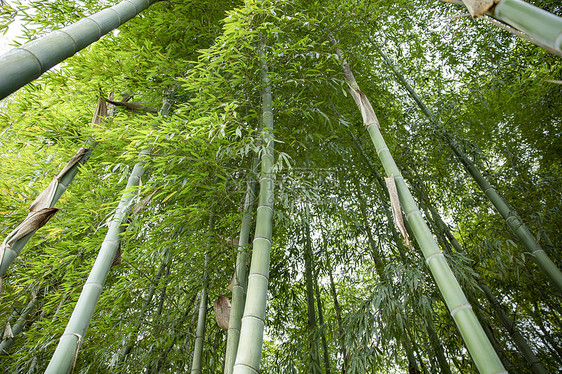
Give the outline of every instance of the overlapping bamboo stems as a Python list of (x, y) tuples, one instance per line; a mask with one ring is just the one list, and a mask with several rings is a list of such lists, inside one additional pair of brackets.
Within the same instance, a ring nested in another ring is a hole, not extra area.
[(161, 0), (124, 0), (118, 4), (94, 14), (60, 30), (56, 30), (42, 37), (13, 49), (0, 57), (0, 100), (37, 78), (51, 68), (99, 39), (104, 35), (131, 19), (154, 3)]
[(7, 354), (10, 347), (14, 344), (17, 337), (23, 330), (27, 322), (29, 315), (35, 311), (37, 304), (39, 295), (34, 295), (31, 300), (28, 304), (21, 312), (16, 322), (12, 327), (12, 334), (13, 336), (4, 340), (0, 344), (0, 354)]
[[(40, 194), (30, 206), (28, 216), (8, 235), (0, 246), (0, 293), (2, 279), (9, 267), (22, 250), (27, 243), (38, 229), (45, 225), (49, 220), (58, 210), (53, 208), (78, 173), (79, 169), (90, 157), (93, 150), (96, 146), (98, 142), (94, 141), (89, 147), (84, 147), (80, 149), (54, 178), (44, 191)], [(93, 116), (92, 123), (96, 124), (100, 124), (107, 115), (107, 110), (105, 101), (100, 96)]]
[[(244, 201), (243, 213), (237, 250), (235, 274), (232, 291), (232, 299), (226, 346), (224, 370), (224, 374), (232, 374), (239, 343), (241, 323), (241, 319), (243, 315), (247, 283), (247, 270), (246, 266), (248, 253), (248, 244), (251, 227), (252, 217), (252, 209), (254, 202), (256, 180), (253, 174), (256, 172), (259, 161), (257, 153), (253, 161), (251, 175), (247, 183)], [(258, 128), (258, 133), (261, 133), (261, 124)]]
[[(66, 374), (72, 371), (77, 359), (80, 346), (83, 340), (108, 274), (120, 244), (121, 235), (125, 230), (123, 223), (132, 206), (133, 200), (137, 195), (137, 190), (144, 171), (144, 161), (139, 161), (133, 168), (118, 206), (109, 224), (109, 228), (102, 245), (65, 330), (44, 374)], [(161, 112), (163, 116), (168, 113), (170, 104), (165, 97)], [(145, 150), (140, 152), (141, 157), (149, 154), (151, 150)]]
[(394, 179), (398, 191), (401, 207), (421, 249), (429, 267), (468, 349), (480, 373), (485, 374), (497, 374), (506, 372), (502, 364), (487, 338), (463, 292), (423, 218), (383, 138), (379, 128), (378, 120), (370, 103), (365, 95), (359, 88), (348, 63), (342, 59), (341, 54), (338, 49), (338, 54), (342, 60), (342, 66), (349, 90), (361, 112), (365, 126), (370, 135), (380, 160), (388, 177)]
[(250, 271), (248, 278), (247, 294), (242, 322), (238, 349), (233, 374), (254, 374), (259, 373), (260, 360), (263, 343), (263, 335), (265, 319), (267, 292), (269, 277), (269, 268), (271, 244), (274, 194), (274, 181), (275, 175), (273, 171), (274, 155), (272, 97), (265, 52), (264, 45), (260, 42), (259, 51), (261, 63), (262, 94), (263, 144), (263, 151), (261, 161), (261, 167), (259, 201), (256, 217), (256, 223)]
[(399, 70), (382, 51), (374, 41), (369, 38), (372, 44), (379, 53), (385, 62), (392, 70), (398, 80), (408, 92), (422, 111), (441, 134), (457, 158), (473, 178), (484, 193), (487, 198), (494, 206), (501, 215), (523, 245), (527, 251), (531, 253), (533, 259), (539, 267), (550, 279), (560, 292), (562, 292), (562, 273), (541, 247), (533, 235), (519, 217), (516, 211), (510, 208), (509, 206), (481, 173), (470, 159), (459, 148), (451, 135), (446, 130), (434, 114), (425, 104), (411, 85), (406, 80)]
[[(445, 356), (437, 335), (436, 335), (433, 327), (433, 323), (430, 316), (426, 316), (425, 320), (424, 320), (429, 339), (438, 361), (442, 372), (446, 374), (450, 374), (450, 368)], [(362, 157), (375, 177), (375, 179), (383, 192), (382, 196), (388, 198), (388, 194), (385, 188), (385, 183), (376, 168), (368, 157), (365, 151), (352, 132), (348, 130), (348, 132), (354, 144), (359, 151)], [(404, 260), (405, 255), (404, 251), (405, 247), (403, 243), (399, 238), (399, 234), (394, 226), (391, 226), (392, 233), (402, 259)], [(392, 216), (390, 211), (385, 207), (385, 213), (389, 222), (392, 222)], [(403, 341), (403, 344), (407, 353), (407, 355), (409, 350), (408, 347), (410, 343), (407, 341)], [(408, 339), (407, 333), (404, 339)], [(409, 356), (408, 360), (411, 361), (411, 357)], [(420, 364), (424, 364), (423, 363), (420, 359)]]
[[(178, 326), (182, 326), (185, 320), (188, 316), (191, 309), (188, 306), (182, 314), (180, 318), (175, 320), (171, 325), (170, 330), (175, 332), (172, 337), (171, 341), (166, 341), (167, 345), (164, 349), (159, 349), (158, 361), (153, 365), (147, 368), (146, 372), (150, 374), (155, 374), (160, 373), (161, 368), (165, 365), (166, 359), (169, 355), (170, 352), (176, 344), (178, 338), (182, 336), (180, 327)], [(195, 302), (197, 295), (195, 291), (195, 287), (186, 293), (193, 295), (186, 304), (190, 306)]]

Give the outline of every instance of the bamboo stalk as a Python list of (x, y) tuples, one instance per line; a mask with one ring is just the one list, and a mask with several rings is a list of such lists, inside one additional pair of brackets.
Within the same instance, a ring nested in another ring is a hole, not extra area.
[(198, 318), (196, 332), (191, 369), (191, 374), (198, 374), (202, 372), (202, 364), (203, 348), (205, 336), (208, 295), (208, 277), (209, 256), (208, 251), (206, 252), (204, 263), (203, 286), (201, 292), (200, 302), (198, 314)]
[[(488, 286), (480, 280), (476, 279), (479, 286), (483, 291), (488, 300), (498, 314), (501, 322), (504, 327), (509, 333), (512, 340), (515, 344), (519, 352), (525, 359), (534, 374), (546, 374), (547, 372), (543, 364), (534, 353), (527, 341), (518, 330), (514, 322), (509, 317), (505, 311), (505, 309), (494, 296)], [(414, 187), (420, 198), (420, 204), (425, 210), (429, 210), (434, 220), (438, 230), (443, 238), (446, 238), (452, 247), (459, 253), (464, 253), (463, 249), (442, 219), (440, 215), (433, 206), (421, 183), (415, 182)], [(472, 295), (470, 303), (477, 304), (476, 298)], [(479, 306), (476, 310), (482, 307)]]
[(118, 4), (94, 14), (60, 30), (56, 30), (40, 38), (13, 49), (0, 57), (0, 100), (37, 78), (54, 66), (96, 41), (109, 32), (131, 19), (154, 3), (160, 0), (124, 0)]
[(492, 14), (495, 18), (512, 26), (524, 32), (541, 43), (553, 49), (559, 53), (562, 52), (562, 18), (525, 2), (521, 0), (501, 0), (492, 10)]
[(323, 348), (323, 357), (325, 372), (326, 374), (330, 374), (331, 370), (330, 367), (330, 363), (328, 346), (326, 336), (326, 332), (325, 323), (323, 315), (323, 306), (319, 287), (318, 282), (318, 272), (316, 272), (315, 282), (314, 287), (315, 285), (315, 295), (318, 313), (318, 320), (320, 328), (322, 346)]
[[(133, 199), (137, 194), (131, 190), (137, 187), (144, 172), (143, 162), (139, 162), (134, 167), (120, 202), (110, 222), (110, 226), (97, 258), (94, 264), (65, 330), (46, 370), (45, 374), (57, 374), (70, 373), (73, 369), (79, 350), (103, 287), (120, 242), (120, 237), (124, 230), (122, 223), (131, 208)], [(147, 150), (141, 153), (148, 154)]]
[(28, 316), (35, 310), (38, 300), (38, 296), (34, 296), (28, 304), (21, 312), (19, 317), (14, 325), (13, 324), (12, 331), (13, 337), (3, 340), (0, 344), (0, 354), (8, 354), (8, 349), (14, 344), (17, 337), (22, 331), (27, 321)]
[[(54, 206), (77, 174), (80, 166), (84, 164), (90, 157), (93, 147), (88, 148), (81, 148), (73, 157), (70, 161), (53, 180), (49, 185), (44, 192), (42, 192), (30, 207), (30, 211), (28, 215), (20, 225), (7, 236), (4, 242), (0, 246), (0, 278), (4, 276), (10, 266), (37, 230), (45, 224), (57, 210)], [(22, 237), (21, 235), (22, 229), (25, 230), (26, 223), (31, 222), (35, 219), (49, 210), (53, 212), (47, 219), (42, 221), (39, 225), (31, 227), (27, 233)]]
[(421, 249), (431, 272), (472, 357), (481, 374), (490, 374), (507, 373), (487, 338), (463, 292), (423, 218), (388, 148), (379, 128), (378, 120), (370, 103), (366, 96), (360, 89), (347, 62), (342, 57), (341, 53), (337, 48), (337, 52), (340, 57), (346, 81), (348, 82), (349, 90), (361, 112), (365, 126), (370, 135), (380, 160), (388, 177), (394, 179), (396, 184), (402, 209)]
[(437, 130), (441, 132), (445, 140), (457, 158), (473, 178), (489, 200), (504, 219), (507, 225), (511, 228), (526, 250), (530, 253), (532, 258), (543, 272), (552, 282), (557, 289), (562, 293), (562, 273), (541, 247), (533, 235), (527, 227), (522, 221), (515, 210), (511, 209), (503, 199), (476, 167), (472, 161), (458, 148), (452, 137), (445, 129), (437, 118), (433, 113), (425, 104), (414, 89), (406, 80), (397, 67), (392, 64), (390, 60), (382, 51), (374, 41), (369, 37), (372, 44), (379, 53), (387, 65), (391, 68), (398, 80), (406, 89), (422, 111), (434, 125)]
[(266, 307), (267, 291), (269, 279), (269, 268), (272, 232), (274, 189), (274, 177), (273, 168), (274, 158), (272, 96), (263, 42), (260, 43), (261, 75), (263, 90), (262, 96), (263, 136), (265, 146), (261, 161), (261, 167), (259, 201), (256, 218), (256, 224), (251, 264), (248, 280), (247, 296), (242, 321), (239, 346), (234, 367), (233, 374), (254, 374), (259, 373)]
[(315, 340), (317, 324), (316, 320), (315, 301), (313, 282), (313, 260), (310, 234), (309, 207), (307, 201), (305, 204), (305, 213), (301, 216), (302, 222), (302, 227), (304, 231), (304, 247), (305, 283), (306, 293), (307, 315), (307, 327), (309, 351), (309, 360), (307, 363), (307, 372), (313, 374), (321, 374), (318, 347), (318, 341)]

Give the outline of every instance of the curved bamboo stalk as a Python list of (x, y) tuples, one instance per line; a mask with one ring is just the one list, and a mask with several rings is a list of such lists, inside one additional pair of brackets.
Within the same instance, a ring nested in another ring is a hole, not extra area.
[(125, 0), (118, 4), (103, 10), (62, 29), (54, 31), (40, 38), (13, 49), (0, 57), (0, 100), (37, 78), (52, 67), (99, 39), (104, 35), (131, 19), (154, 3), (161, 0)]
[(262, 104), (264, 150), (261, 161), (261, 167), (259, 201), (256, 218), (256, 224), (251, 264), (248, 280), (248, 286), (247, 295), (240, 334), (240, 341), (234, 367), (234, 374), (258, 374), (263, 343), (263, 336), (269, 275), (270, 252), (271, 248), (274, 190), (274, 181), (275, 175), (273, 171), (274, 156), (272, 98), (271, 89), (263, 44), (260, 43), (261, 73), (263, 87)]
[(435, 127), (438, 130), (442, 133), (445, 140), (457, 158), (473, 178), (489, 200), (504, 219), (507, 225), (511, 228), (526, 250), (531, 253), (532, 258), (543, 272), (552, 282), (559, 291), (562, 292), (562, 273), (541, 247), (538, 243), (534, 236), (527, 227), (520, 219), (516, 211), (510, 208), (509, 206), (481, 173), (474, 164), (457, 146), (451, 135), (448, 133), (434, 114), (425, 104), (411, 85), (406, 80), (397, 67), (392, 64), (390, 60), (382, 51), (376, 43), (369, 37), (371, 43), (379, 53), (385, 62), (392, 70), (398, 80), (406, 89), (419, 107)]
[(341, 59), (344, 73), (351, 94), (361, 112), (365, 126), (370, 135), (379, 157), (387, 175), (395, 181), (399, 196), (400, 203), (408, 222), (421, 249), (432, 274), (468, 349), (480, 373), (485, 374), (492, 374), (507, 373), (487, 338), (451, 269), (434, 239), (417, 206), (392, 156), (380, 131), (377, 117), (367, 97), (360, 89), (347, 62), (342, 57), (341, 52), (336, 50)]

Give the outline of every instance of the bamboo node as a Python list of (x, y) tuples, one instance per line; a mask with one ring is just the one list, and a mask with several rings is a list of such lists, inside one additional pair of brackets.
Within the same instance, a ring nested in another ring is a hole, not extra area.
[(451, 315), (454, 319), (455, 314), (459, 311), (465, 309), (472, 309), (471, 305), (467, 303), (466, 303), (458, 306), (451, 310)]

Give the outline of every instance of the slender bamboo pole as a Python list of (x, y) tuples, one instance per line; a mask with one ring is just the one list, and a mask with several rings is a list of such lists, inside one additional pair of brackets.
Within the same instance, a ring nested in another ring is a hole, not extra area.
[[(232, 292), (232, 300), (228, 330), (225, 358), (224, 374), (232, 374), (239, 343), (241, 323), (241, 319), (243, 315), (247, 281), (247, 271), (246, 266), (248, 250), (248, 244), (251, 227), (252, 215), (251, 211), (254, 203), (255, 189), (256, 182), (253, 175), (247, 183), (247, 187), (244, 202), (243, 214), (239, 237), (238, 250), (236, 260), (236, 272)], [(259, 159), (256, 153), (253, 163), (252, 172), (256, 171)]]
[(168, 262), (168, 252), (166, 251), (163, 256), (164, 258), (161, 263), (157, 271), (153, 281), (149, 288), (148, 294), (144, 303), (141, 311), (137, 319), (134, 324), (134, 329), (132, 333), (128, 334), (126, 338), (124, 339), (122, 348), (119, 354), (119, 362), (123, 362), (129, 354), (134, 346), (139, 329), (141, 325), (142, 321), (146, 314), (151, 303), (156, 289), (158, 285)]
[[(139, 162), (134, 167), (129, 178), (125, 191), (111, 221), (109, 229), (99, 253), (66, 328), (45, 373), (50, 374), (57, 374), (70, 373), (75, 365), (79, 349), (84, 337), (110, 268), (120, 242), (120, 237), (124, 230), (122, 223), (131, 208), (131, 204), (136, 193), (131, 190), (137, 187), (144, 172), (143, 162)], [(148, 154), (146, 150), (141, 153)]]
[(124, 0), (118, 4), (94, 14), (60, 30), (56, 30), (40, 38), (13, 49), (0, 57), (0, 100), (37, 78), (52, 67), (99, 39), (104, 35), (131, 19), (154, 3), (160, 0)]
[(341, 309), (337, 295), (337, 292), (333, 278), (331, 266), (328, 270), (328, 272), (330, 283), (330, 289), (333, 301), (335, 314), (338, 327), (338, 337), (340, 344), (342, 352), (343, 359), (342, 368), (342, 374), (346, 374), (348, 358), (347, 357), (347, 351), (345, 343), (345, 333), (343, 327), (343, 321), (341, 311)]
[(530, 252), (532, 258), (543, 272), (552, 282), (557, 289), (562, 293), (562, 273), (541, 247), (531, 232), (521, 220), (515, 210), (511, 209), (503, 199), (476, 167), (474, 164), (457, 146), (451, 135), (447, 132), (434, 114), (425, 104), (411, 85), (406, 80), (399, 70), (382, 51), (376, 43), (369, 37), (372, 44), (379, 53), (385, 62), (392, 70), (398, 80), (406, 89), (422, 111), (442, 134), (445, 140), (458, 159), (473, 178), (489, 200), (504, 219), (507, 225), (511, 228), (526, 250)]
[(309, 209), (307, 201), (305, 204), (305, 213), (301, 216), (302, 220), (302, 226), (304, 233), (304, 250), (305, 280), (307, 311), (307, 323), (309, 351), (309, 360), (307, 363), (307, 372), (313, 374), (321, 374), (318, 346), (318, 341), (316, 341), (316, 332), (317, 324), (316, 319), (315, 302), (313, 281), (313, 261), (312, 248), (310, 234)]
[(203, 284), (202, 287), (196, 332), (191, 369), (191, 374), (198, 374), (202, 373), (202, 360), (206, 326), (206, 321), (208, 297), (207, 293), (208, 283), (208, 277), (209, 256), (208, 251), (205, 255), (204, 266)]
[(453, 318), (478, 369), (483, 374), (490, 374), (507, 373), (487, 338), (463, 292), (423, 218), (388, 148), (379, 128), (378, 120), (370, 103), (365, 94), (360, 90), (349, 65), (342, 57), (341, 52), (337, 50), (341, 60), (344, 73), (351, 94), (361, 112), (364, 122), (388, 177), (394, 179), (398, 192), (401, 206), (416, 238), (432, 274), (444, 298)]
[(19, 317), (15, 323), (12, 328), (13, 337), (3, 340), (0, 344), (0, 354), (8, 354), (8, 349), (14, 344), (17, 337), (23, 330), (29, 316), (36, 308), (38, 300), (38, 296), (34, 296), (28, 304), (21, 312)]
[[(503, 307), (494, 296), (488, 286), (481, 281), (477, 280), (479, 286), (483, 291), (488, 300), (498, 314), (503, 325), (507, 330), (520, 353), (526, 360), (533, 373), (538, 374), (546, 374), (547, 372), (543, 364), (534, 353), (527, 341), (521, 334), (512, 320), (508, 316)], [(458, 242), (431, 203), (422, 185), (415, 181), (414, 188), (418, 193), (420, 197), (420, 205), (431, 213), (438, 231), (440, 231), (442, 236), (447, 239), (452, 247), (459, 253), (464, 253), (464, 251)], [(473, 296), (471, 302), (476, 303)]]
[(328, 346), (326, 336), (326, 332), (325, 323), (323, 315), (323, 307), (318, 281), (318, 276), (319, 272), (316, 272), (315, 282), (314, 287), (315, 285), (315, 295), (318, 313), (318, 322), (320, 327), (321, 339), (323, 350), (323, 357), (325, 372), (326, 374), (330, 374), (331, 371)]
[(538, 374), (547, 374), (548, 372), (542, 363), (532, 350), (527, 341), (519, 331), (514, 322), (505, 312), (503, 307), (495, 297), (490, 289), (484, 283), (479, 283), (479, 285), (488, 300), (498, 314), (502, 323), (509, 333), (513, 341), (518, 348), (521, 354), (527, 362), (533, 373)]
[(272, 233), (273, 205), (274, 197), (274, 176), (273, 169), (274, 157), (272, 97), (264, 46), (260, 42), (261, 76), (263, 89), (262, 98), (262, 105), (264, 150), (261, 161), (261, 167), (259, 201), (256, 218), (256, 225), (251, 264), (248, 280), (248, 289), (240, 335), (240, 341), (234, 367), (233, 374), (258, 374), (263, 342), (263, 335), (266, 307), (267, 291), (269, 279), (269, 268)]

